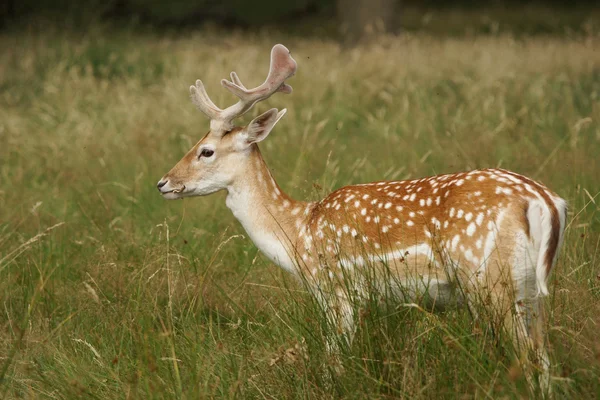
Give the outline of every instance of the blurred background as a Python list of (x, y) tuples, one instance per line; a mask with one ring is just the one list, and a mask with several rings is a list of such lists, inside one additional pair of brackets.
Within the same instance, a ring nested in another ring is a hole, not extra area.
[(353, 398), (410, 399), (535, 398), (511, 351), (512, 342), (463, 309), (436, 315), (413, 307), (357, 305), (358, 331), (353, 346), (333, 361), (322, 338), (328, 327), (321, 310), (299, 283), (260, 254), (225, 204), (225, 194), (167, 202), (157, 193), (156, 182), (209, 130), (209, 123), (189, 100), (189, 86), (201, 78), (212, 100), (223, 108), (236, 100), (218, 83), (234, 69), (247, 87), (264, 81), (273, 44), (285, 43), (298, 63), (298, 71), (289, 81), (294, 93), (275, 95), (238, 120), (240, 126), (272, 106), (289, 111), (259, 148), (281, 188), (294, 198), (315, 201), (341, 186), (372, 181), (411, 179), (478, 168), (503, 167), (541, 181), (569, 202), (565, 245), (548, 286), (548, 341), (555, 398), (600, 399), (600, 156), (600, 8), (598, 1), (258, 0), (0, 0), (0, 398), (104, 399), (201, 398)]
[(296, 0), (292, 1), (260, 0), (252, 1), (234, 0), (92, 0), (84, 2), (73, 0), (4, 0), (0, 6), (0, 27), (6, 29), (17, 29), (24, 25), (32, 25), (43, 20), (66, 26), (84, 28), (92, 23), (107, 22), (127, 25), (131, 24), (166, 29), (196, 29), (214, 25), (229, 29), (256, 30), (267, 26), (303, 34), (323, 35), (339, 38), (351, 43), (362, 37), (386, 32), (393, 33), (422, 31), (439, 34), (476, 34), (506, 32), (521, 34), (569, 34), (588, 32), (598, 24), (597, 1), (591, 0), (346, 0)]

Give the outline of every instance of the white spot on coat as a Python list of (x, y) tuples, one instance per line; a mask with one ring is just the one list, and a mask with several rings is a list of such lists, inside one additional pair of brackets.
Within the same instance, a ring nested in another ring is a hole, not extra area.
[(481, 226), (482, 223), (484, 218), (484, 214), (482, 212), (477, 215), (476, 222), (478, 226)]
[(471, 222), (467, 228), (466, 232), (468, 236), (473, 236), (476, 230), (476, 224), (473, 222)]

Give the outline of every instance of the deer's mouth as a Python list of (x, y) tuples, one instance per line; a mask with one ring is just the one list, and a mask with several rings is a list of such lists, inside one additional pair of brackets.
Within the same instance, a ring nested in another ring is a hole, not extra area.
[(172, 190), (171, 193), (177, 193), (175, 194), (182, 193), (186, 190), (186, 186), (184, 184), (181, 188), (175, 189)]
[(186, 186), (184, 185), (180, 188), (176, 188), (164, 191), (161, 190), (161, 194), (165, 195), (166, 194), (172, 193), (177, 194), (182, 193), (186, 190)]
[(182, 198), (185, 195), (187, 187), (184, 184), (182, 187), (170, 189), (164, 191), (160, 189), (160, 192), (163, 197), (164, 198), (169, 200)]

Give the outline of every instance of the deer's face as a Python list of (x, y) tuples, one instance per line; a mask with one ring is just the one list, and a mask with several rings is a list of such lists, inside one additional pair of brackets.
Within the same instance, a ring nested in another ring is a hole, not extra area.
[(177, 199), (185, 197), (207, 195), (226, 188), (233, 181), (236, 170), (245, 157), (245, 152), (236, 151), (233, 140), (239, 133), (240, 127), (233, 130), (222, 136), (209, 133), (202, 139), (158, 182), (157, 187), (165, 199)]
[(165, 199), (170, 199), (206, 195), (227, 188), (245, 173), (246, 161), (250, 155), (254, 144), (263, 140), (281, 117), (285, 114), (286, 110), (272, 109), (257, 117), (245, 128), (234, 127), (233, 120), (241, 116), (251, 109), (257, 102), (265, 100), (276, 92), (291, 93), (293, 89), (284, 82), (296, 72), (296, 63), (285, 46), (278, 44), (271, 51), (270, 69), (266, 80), (258, 87), (251, 89), (245, 87), (235, 72), (231, 72), (231, 81), (222, 80), (220, 84), (240, 99), (237, 103), (224, 109), (217, 107), (208, 96), (202, 82), (198, 79), (195, 85), (190, 87), (191, 100), (210, 120), (211, 131), (190, 150), (157, 184), (158, 189)]
[(252, 150), (252, 145), (265, 139), (275, 124), (285, 113), (285, 109), (279, 112), (275, 109), (271, 109), (253, 120), (248, 126), (242, 128), (236, 127), (227, 132), (219, 134), (210, 132), (202, 139), (158, 182), (157, 187), (164, 198), (172, 200), (186, 197), (207, 195), (225, 189), (238, 179), (242, 179), (247, 168), (246, 163)]

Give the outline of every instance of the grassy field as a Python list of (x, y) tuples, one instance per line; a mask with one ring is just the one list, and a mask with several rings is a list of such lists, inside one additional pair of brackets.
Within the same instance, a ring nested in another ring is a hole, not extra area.
[(233, 100), (217, 83), (234, 68), (248, 85), (257, 84), (266, 75), (268, 51), (276, 41), (288, 45), (299, 65), (298, 74), (288, 82), (296, 89), (291, 96), (278, 95), (255, 109), (253, 116), (271, 106), (290, 110), (261, 148), (280, 185), (294, 197), (315, 199), (335, 188), (351, 183), (422, 176), (497, 165), (541, 180), (569, 201), (570, 209), (566, 241), (549, 288), (549, 342), (554, 391), (559, 398), (600, 398), (600, 213), (600, 51), (600, 37), (561, 38), (493, 36), (444, 39), (421, 35), (387, 38), (363, 48), (343, 49), (331, 41), (290, 37), (272, 32), (226, 35), (209, 31), (182, 36), (157, 36), (94, 28), (86, 34), (53, 32), (0, 35), (0, 398), (31, 398), (527, 398), (529, 389), (505, 338), (474, 322), (465, 310), (434, 314), (416, 308), (363, 306), (354, 346), (341, 354), (342, 371), (324, 351), (324, 317), (300, 285), (261, 256), (225, 206), (223, 195), (165, 203), (154, 185), (208, 129), (208, 123), (189, 101), (188, 86), (202, 77), (212, 98), (221, 106)]

